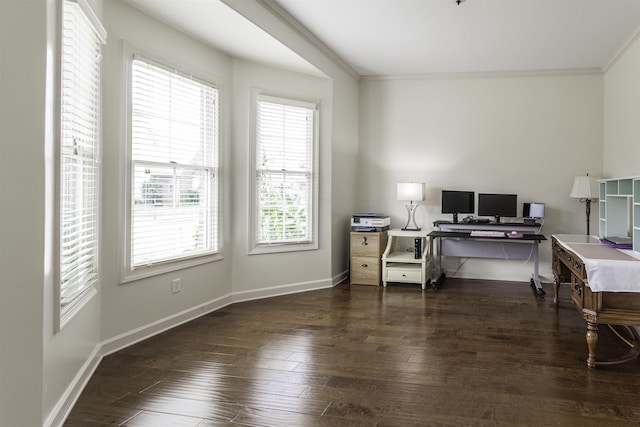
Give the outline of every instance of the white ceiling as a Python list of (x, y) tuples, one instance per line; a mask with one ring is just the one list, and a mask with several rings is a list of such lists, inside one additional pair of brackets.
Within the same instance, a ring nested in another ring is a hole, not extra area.
[[(455, 0), (276, 0), (284, 8), (362, 76), (392, 76), (449, 73), (467, 73), (604, 69), (640, 30), (640, 0), (467, 0), (458, 5)], [(124, 0), (153, 16), (217, 48), (238, 56), (302, 71), (312, 71), (313, 67), (217, 0)]]
[(219, 0), (124, 0), (122, 1), (173, 27), (219, 50), (234, 56), (293, 70), (315, 74), (319, 73), (315, 68), (299, 56), (272, 37), (227, 6)]

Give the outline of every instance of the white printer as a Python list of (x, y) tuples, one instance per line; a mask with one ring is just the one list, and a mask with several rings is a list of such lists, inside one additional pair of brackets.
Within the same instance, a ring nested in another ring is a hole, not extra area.
[(390, 217), (380, 213), (358, 213), (352, 215), (351, 222), (351, 231), (368, 232), (379, 232), (388, 230), (390, 225)]

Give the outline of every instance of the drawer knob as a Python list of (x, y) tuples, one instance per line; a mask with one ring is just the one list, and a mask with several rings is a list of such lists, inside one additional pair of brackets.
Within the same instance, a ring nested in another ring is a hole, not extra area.
[(361, 267), (365, 268), (368, 267), (368, 264), (361, 264)]
[(364, 237), (363, 236), (361, 245), (365, 246), (368, 245), (367, 239), (368, 238)]

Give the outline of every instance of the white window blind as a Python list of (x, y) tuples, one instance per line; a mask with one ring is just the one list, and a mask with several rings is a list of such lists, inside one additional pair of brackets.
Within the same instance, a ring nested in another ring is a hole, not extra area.
[(63, 11), (61, 47), (61, 128), (60, 132), (59, 255), (60, 327), (68, 320), (70, 312), (77, 310), (77, 305), (90, 290), (95, 290), (98, 279), (99, 188), (100, 164), (100, 70), (101, 46), (107, 34), (84, 1), (64, 1), (62, 5)]
[(131, 156), (132, 164), (130, 236), (130, 269), (138, 267), (213, 253), (218, 250), (218, 91), (214, 86), (136, 55), (131, 67)]
[(314, 163), (315, 105), (281, 98), (259, 95), (257, 99), (256, 118), (255, 167), (256, 171), (255, 191), (256, 220), (255, 245), (306, 243), (312, 241), (314, 234)]

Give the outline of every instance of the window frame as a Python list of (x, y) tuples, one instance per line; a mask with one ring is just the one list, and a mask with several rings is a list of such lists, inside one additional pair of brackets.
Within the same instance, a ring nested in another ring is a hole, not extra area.
[[(155, 55), (132, 47), (123, 41), (123, 48), (126, 80), (125, 97), (124, 139), (126, 143), (124, 166), (123, 192), (124, 196), (123, 223), (123, 251), (120, 283), (124, 284), (170, 272), (221, 260), (223, 247), (223, 220), (222, 191), (223, 187), (222, 166), (222, 149), (223, 143), (222, 116), (223, 92), (221, 86), (215, 78), (202, 78), (196, 73), (191, 73), (188, 67), (177, 66), (171, 61), (159, 58)], [(132, 108), (133, 60), (137, 58), (141, 58), (151, 64), (167, 70), (172, 70), (181, 75), (190, 77), (194, 80), (212, 87), (217, 91), (217, 126), (218, 134), (215, 161), (213, 167), (215, 175), (212, 185), (212, 211), (216, 217), (217, 248), (205, 253), (196, 254), (154, 262), (146, 265), (134, 266), (132, 257), (133, 179), (135, 165), (132, 156), (133, 145), (132, 134)]]
[[(252, 89), (251, 94), (249, 168), (249, 211), (248, 220), (249, 234), (248, 255), (315, 250), (319, 247), (318, 241), (319, 183), (319, 115), (320, 105), (318, 101), (305, 100), (294, 96), (273, 93), (262, 89)], [(312, 228), (310, 241), (288, 242), (259, 243), (257, 238), (259, 219), (257, 196), (257, 181), (256, 177), (258, 172), (257, 164), (258, 134), (258, 102), (263, 99), (292, 106), (307, 108), (313, 111), (312, 145), (311, 150), (312, 159), (311, 164), (311, 218), (309, 223)]]
[[(97, 295), (100, 277), (101, 209), (101, 193), (102, 169), (100, 165), (102, 156), (102, 102), (101, 83), (103, 77), (101, 59), (101, 52), (96, 59), (98, 75), (90, 78), (97, 78), (97, 92), (93, 101), (97, 107), (95, 115), (95, 140), (92, 147), (95, 152), (95, 172), (92, 177), (95, 188), (90, 202), (93, 206), (92, 210), (95, 217), (94, 225), (91, 229), (95, 240), (91, 264), (93, 273), (92, 283), (87, 285), (63, 307), (62, 300), (63, 291), (62, 278), (65, 271), (62, 266), (63, 256), (62, 248), (64, 231), (63, 222), (63, 203), (64, 191), (63, 167), (64, 159), (69, 156), (64, 144), (65, 130), (63, 105), (62, 101), (65, 91), (63, 86), (64, 70), (64, 48), (65, 32), (64, 28), (65, 12), (67, 5), (77, 8), (93, 33), (91, 43), (96, 43), (100, 46), (99, 51), (106, 43), (107, 33), (99, 20), (86, 0), (64, 0), (58, 3), (57, 14), (59, 24), (57, 28), (58, 33), (57, 38), (58, 43), (56, 59), (58, 74), (56, 86), (56, 123), (55, 166), (56, 193), (55, 204), (55, 250), (54, 323), (54, 332), (58, 333), (72, 320), (93, 297)], [(87, 161), (85, 156), (79, 155), (83, 162)], [(86, 151), (81, 147), (79, 152)]]

